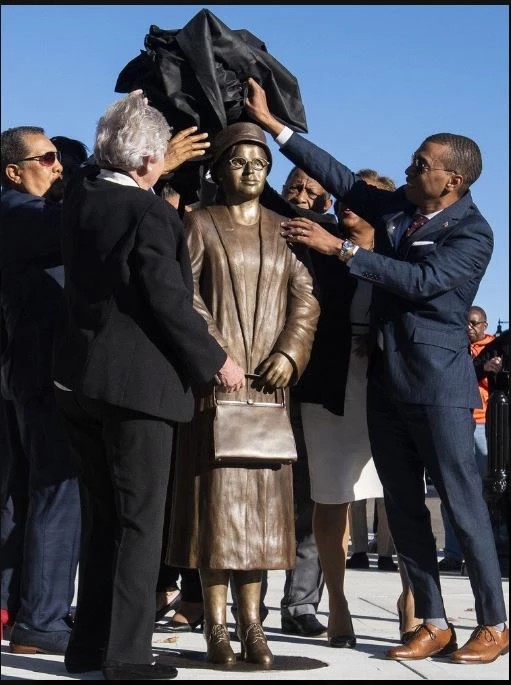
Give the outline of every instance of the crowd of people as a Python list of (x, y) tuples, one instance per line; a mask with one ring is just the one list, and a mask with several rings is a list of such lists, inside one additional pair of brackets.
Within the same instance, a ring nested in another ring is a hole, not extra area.
[[(481, 154), (475, 141), (459, 134), (433, 133), (416, 148), (402, 187), (370, 168), (354, 172), (271, 114), (263, 87), (249, 78), (245, 120), (228, 125), (210, 141), (193, 127), (172, 135), (168, 120), (138, 90), (113, 103), (98, 120), (92, 156), (81, 142), (60, 136), (51, 138), (38, 126), (21, 126), (1, 132), (1, 200), (0, 305), (2, 492), (2, 628), (9, 626), (11, 652), (63, 654), (66, 668), (72, 674), (102, 669), (105, 679), (173, 679), (178, 669), (154, 660), (151, 645), (155, 622), (173, 612), (169, 631), (204, 629), (207, 661), (227, 667), (236, 661), (227, 627), (228, 586), (243, 660), (269, 669), (274, 661), (264, 633), (266, 574), (270, 569), (286, 569), (281, 606), (282, 633), (326, 637), (330, 647), (355, 649), (357, 642), (345, 593), (345, 569), (368, 566), (365, 500), (376, 499), (378, 516), (378, 569), (400, 572), (400, 645), (387, 649), (386, 658), (405, 661), (442, 655), (455, 663), (490, 663), (509, 650), (509, 639), (498, 554), (482, 484), (488, 460), (485, 426), (490, 378), (509, 369), (500, 353), (481, 360), (481, 352), (490, 342), (485, 311), (472, 303), (493, 251), (492, 230), (473, 202), (469, 189), (482, 172)], [(284, 394), (299, 456), (294, 463), (265, 463), (215, 463), (215, 402), (228, 400), (271, 407), (277, 390)], [(466, 645), (458, 645), (454, 627), (446, 618), (439, 570), (461, 569), (462, 562), (473, 588), (477, 625)], [(172, 174), (185, 163), (206, 156), (215, 199), (193, 204), (172, 183)], [(445, 557), (439, 564), (426, 501), (426, 473), (440, 496), (446, 536)], [(268, 182), (273, 162), (267, 133), (293, 165), (280, 194)], [(316, 615), (324, 588), (328, 594), (328, 626), (322, 625)], [(78, 568), (77, 610), (71, 609)], [(347, 558), (351, 526), (352, 556)]]

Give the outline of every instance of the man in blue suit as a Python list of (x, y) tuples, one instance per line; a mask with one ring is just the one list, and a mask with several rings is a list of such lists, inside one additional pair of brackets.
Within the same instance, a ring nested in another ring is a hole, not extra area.
[[(492, 230), (473, 202), (469, 189), (483, 169), (477, 143), (463, 136), (446, 133), (429, 136), (416, 151), (406, 171), (406, 184), (392, 193), (371, 186), (330, 155), (280, 123), (269, 111), (264, 90), (251, 78), (245, 106), (249, 115), (275, 138), (285, 156), (317, 180), (327, 190), (376, 227), (374, 253), (332, 235), (310, 220), (299, 218), (284, 222), (282, 236), (291, 243), (301, 243), (347, 263), (353, 276), (373, 283), (372, 313), (374, 342), (368, 381), (368, 425), (373, 456), (385, 493), (385, 501), (394, 542), (411, 582), (416, 604), (416, 614), (424, 619), (406, 644), (386, 651), (388, 659), (411, 660), (448, 655), (455, 663), (489, 663), (509, 650), (509, 636), (498, 561), (487, 506), (483, 498), (481, 480), (474, 457), (472, 408), (481, 406), (477, 382), (467, 343), (466, 318), (493, 251)], [(423, 473), (427, 468), (462, 546), (474, 595), (478, 626), (464, 647), (458, 649), (453, 625), (447, 623), (441, 591), (435, 541), (425, 500)]]

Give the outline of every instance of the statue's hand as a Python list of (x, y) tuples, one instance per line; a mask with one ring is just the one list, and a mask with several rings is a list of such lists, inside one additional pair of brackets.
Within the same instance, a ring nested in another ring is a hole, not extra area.
[(272, 354), (257, 367), (256, 372), (260, 377), (253, 382), (254, 388), (268, 394), (272, 393), (279, 388), (285, 388), (290, 384), (294, 370), (292, 363), (286, 356), (277, 352)]

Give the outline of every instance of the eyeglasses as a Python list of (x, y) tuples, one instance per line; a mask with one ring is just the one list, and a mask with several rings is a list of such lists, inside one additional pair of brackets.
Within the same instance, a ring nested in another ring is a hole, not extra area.
[(444, 171), (450, 173), (457, 173), (456, 171), (438, 167), (430, 167), (422, 158), (412, 155), (410, 167), (411, 166), (413, 167), (417, 175), (421, 175), (430, 171), (435, 170), (439, 170)]
[(469, 320), (468, 323), (469, 326), (473, 328), (475, 328), (480, 325), (482, 324), (486, 324), (488, 322), (484, 321), (475, 321)]
[(34, 156), (22, 159), (18, 163), (22, 162), (27, 161), (37, 160), (42, 166), (49, 167), (53, 165), (57, 159), (61, 163), (61, 155), (60, 151), (50, 151), (40, 155)]
[(231, 168), (236, 169), (241, 169), (250, 164), (255, 171), (261, 171), (266, 168), (270, 164), (267, 160), (260, 158), (255, 158), (251, 160), (248, 160), (242, 157), (233, 157), (227, 161)]

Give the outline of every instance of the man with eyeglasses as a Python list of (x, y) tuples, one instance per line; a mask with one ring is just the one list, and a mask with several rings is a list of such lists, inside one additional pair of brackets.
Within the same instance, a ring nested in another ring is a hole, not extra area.
[[(485, 310), (478, 306), (472, 306), (469, 310), (467, 319), (470, 348), (470, 352), (476, 366), (476, 371), (481, 398), (482, 408), (474, 408), (473, 415), (475, 423), (474, 436), (474, 452), (478, 469), (482, 478), (487, 474), (488, 462), (488, 448), (486, 436), (486, 415), (489, 396), (489, 376), (502, 371), (502, 357), (497, 355), (483, 360), (484, 349), (495, 339), (494, 335), (486, 333), (488, 324)], [(455, 531), (450, 521), (446, 508), (442, 503), (441, 512), (445, 534), (444, 557), (439, 563), (439, 570), (445, 572), (461, 572), (463, 568), (463, 554)]]
[(60, 654), (65, 652), (71, 629), (70, 611), (77, 567), (80, 529), (80, 508), (75, 466), (54, 397), (51, 369), (52, 347), (58, 321), (64, 310), (63, 288), (54, 275), (53, 268), (61, 266), (60, 229), (61, 207), (44, 196), (61, 177), (63, 169), (57, 149), (40, 127), (24, 126), (4, 130), (1, 135), (1, 168), (2, 172), (0, 274), (0, 314), (3, 324), (1, 355), (2, 395), (12, 408), (13, 419), (8, 428), (11, 437), (20, 434), (22, 450), (9, 450), (2, 462), (2, 624), (13, 625), (10, 635), (12, 652), (30, 654), (38, 652)]
[[(282, 238), (312, 248), (345, 262), (353, 276), (373, 283), (372, 314), (373, 347), (368, 375), (368, 426), (373, 457), (384, 488), (387, 513), (394, 542), (412, 585), (417, 615), (424, 620), (407, 643), (387, 650), (386, 658), (406, 661), (449, 655), (453, 663), (490, 663), (509, 650), (509, 634), (499, 566), (489, 515), (473, 451), (473, 408), (482, 406), (476, 376), (467, 347), (466, 318), (493, 251), (493, 232), (473, 202), (469, 189), (481, 174), (482, 162), (478, 144), (464, 136), (442, 132), (424, 139), (406, 170), (406, 183), (393, 193), (370, 186), (333, 157), (281, 123), (269, 111), (264, 90), (251, 77), (245, 107), (247, 114), (274, 137), (284, 155), (375, 227), (375, 248), (373, 252), (334, 236), (303, 218), (283, 222)], [(423, 476), (426, 468), (448, 512), (463, 550), (475, 598), (477, 625), (466, 645), (458, 649), (454, 627), (447, 622), (440, 584), (436, 547), (425, 499)]]

